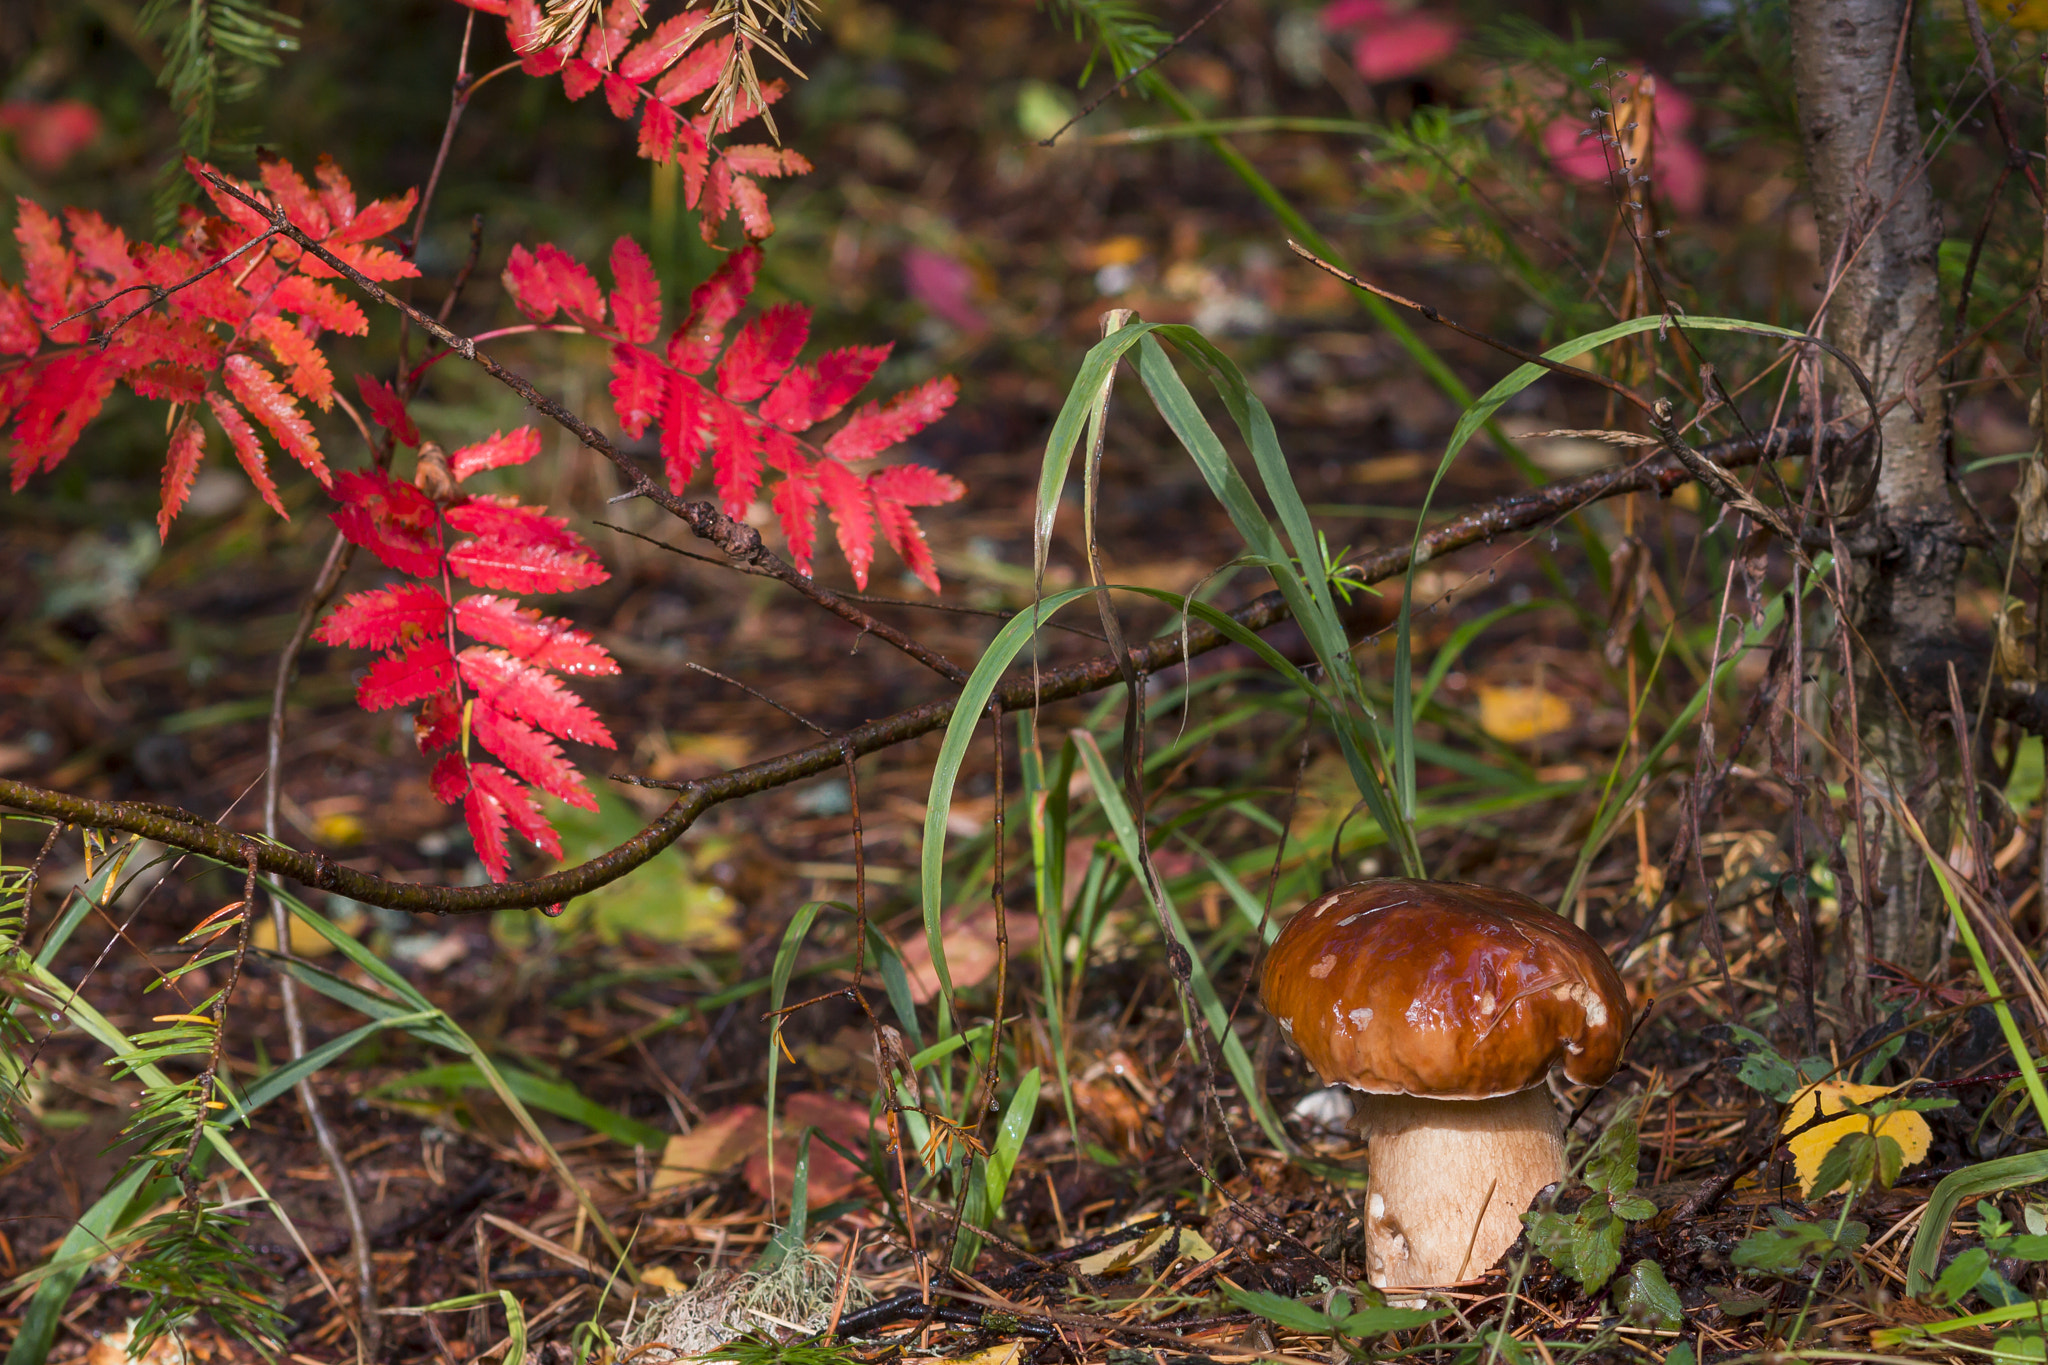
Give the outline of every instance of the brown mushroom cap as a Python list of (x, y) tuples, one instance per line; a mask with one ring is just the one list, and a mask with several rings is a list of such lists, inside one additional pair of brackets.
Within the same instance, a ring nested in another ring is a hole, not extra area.
[(1557, 1064), (1579, 1084), (1602, 1085), (1617, 1068), (1632, 1018), (1625, 986), (1601, 947), (1575, 925), (1516, 892), (1465, 883), (1384, 879), (1350, 885), (1310, 903), (1285, 926), (1265, 960), (1261, 998), (1324, 1081), (1373, 1093), (1478, 1100), (1537, 1086)]

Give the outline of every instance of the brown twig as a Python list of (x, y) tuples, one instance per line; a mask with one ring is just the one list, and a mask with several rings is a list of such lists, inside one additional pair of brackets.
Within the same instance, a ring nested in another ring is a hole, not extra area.
[[(682, 793), (672, 806), (633, 838), (587, 862), (533, 880), (454, 887), (394, 881), (335, 863), (324, 855), (266, 842), (258, 848), (259, 867), (266, 872), (373, 905), (419, 913), (464, 914), (550, 906), (607, 885), (657, 856), (714, 806), (818, 775), (844, 763), (844, 745), (864, 756), (942, 729), (951, 721), (958, 700), (949, 696), (850, 728), (844, 735), (704, 779), (673, 783), (628, 779)], [(1422, 535), (1419, 553), (1428, 560), (1498, 536), (1540, 526), (1592, 502), (1629, 493), (1668, 494), (1693, 477), (1677, 463), (1654, 459), (1496, 499)], [(145, 802), (106, 801), (58, 792), (0, 777), (0, 805), (82, 826), (134, 833), (230, 865), (240, 862), (247, 836), (182, 810)], [(1119, 660), (1097, 656), (1005, 684), (994, 695), (1005, 711), (1081, 696), (1122, 681)], [(1132, 652), (1140, 672), (1158, 672), (1230, 644), (1228, 636), (1204, 622), (1152, 641)], [(1728, 469), (1778, 454), (1805, 434), (1799, 429), (1780, 430), (1698, 448)], [(1411, 549), (1404, 544), (1359, 556), (1352, 565), (1363, 582), (1380, 582), (1407, 571)], [(1285, 603), (1275, 591), (1227, 613), (1239, 626), (1259, 632), (1286, 618)], [(2043, 693), (2038, 724), (2048, 732), (2048, 693)], [(1816, 451), (1842, 439), (1840, 433), (1823, 432)]]

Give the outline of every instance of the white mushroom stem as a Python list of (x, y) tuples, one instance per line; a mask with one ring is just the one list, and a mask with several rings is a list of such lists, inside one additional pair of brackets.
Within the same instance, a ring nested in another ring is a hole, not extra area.
[(1491, 1267), (1523, 1231), (1520, 1216), (1543, 1187), (1563, 1178), (1565, 1171), (1560, 1118), (1547, 1088), (1540, 1086), (1502, 1097), (1480, 1100), (1444, 1100), (1395, 1095), (1357, 1094), (1356, 1127), (1368, 1143), (1367, 1232), (1368, 1279), (1382, 1289), (1440, 1286), (1475, 1277)]

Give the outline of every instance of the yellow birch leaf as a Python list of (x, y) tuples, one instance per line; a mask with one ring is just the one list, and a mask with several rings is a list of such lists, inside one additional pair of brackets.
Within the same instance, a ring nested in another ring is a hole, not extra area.
[[(1818, 1124), (1789, 1138), (1788, 1145), (1794, 1157), (1796, 1174), (1803, 1193), (1811, 1193), (1821, 1162), (1841, 1139), (1852, 1133), (1870, 1131), (1871, 1120), (1863, 1115), (1845, 1112), (1845, 1101), (1866, 1105), (1892, 1094), (1898, 1088), (1824, 1080), (1802, 1091), (1792, 1101), (1780, 1131), (1788, 1135), (1826, 1115), (1842, 1113), (1842, 1119)], [(1911, 1166), (1925, 1159), (1931, 1144), (1932, 1132), (1921, 1113), (1901, 1110), (1876, 1119), (1875, 1136), (1891, 1138), (1900, 1148), (1903, 1166)]]
[(1572, 708), (1564, 698), (1536, 687), (1517, 685), (1498, 686), (1482, 684), (1478, 686), (1481, 728), (1490, 736), (1505, 743), (1517, 744), (1533, 741), (1565, 730), (1572, 723)]

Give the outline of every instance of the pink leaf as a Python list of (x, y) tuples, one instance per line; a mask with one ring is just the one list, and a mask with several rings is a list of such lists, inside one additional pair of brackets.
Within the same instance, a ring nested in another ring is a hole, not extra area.
[(1368, 83), (1405, 79), (1436, 65), (1455, 51), (1463, 32), (1457, 24), (1438, 15), (1417, 10), (1391, 18), (1363, 32), (1353, 45), (1352, 64)]
[(911, 247), (904, 256), (905, 286), (910, 295), (935, 316), (961, 331), (973, 334), (988, 331), (989, 323), (971, 301), (978, 288), (974, 273), (968, 265), (954, 257), (922, 247)]

